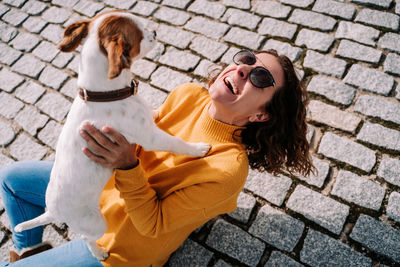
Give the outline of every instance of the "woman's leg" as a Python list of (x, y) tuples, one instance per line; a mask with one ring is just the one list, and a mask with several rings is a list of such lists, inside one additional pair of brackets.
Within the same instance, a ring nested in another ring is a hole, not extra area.
[(13, 263), (0, 262), (0, 267), (6, 266), (15, 267), (37, 266), (44, 267), (57, 267), (61, 266), (66, 267), (75, 267), (79, 266), (90, 267), (101, 267), (103, 266), (97, 259), (93, 257), (91, 253), (88, 249), (85, 242), (81, 239), (76, 239), (72, 241), (60, 246), (35, 255), (25, 258)]
[(45, 209), (45, 193), (48, 184), (53, 163), (44, 161), (22, 161), (7, 166), (0, 171), (0, 191), (6, 212), (10, 220), (12, 229), (14, 246), (19, 251), (22, 249), (36, 245), (42, 242), (43, 227), (38, 227), (18, 233), (14, 233), (14, 227), (20, 223), (34, 218), (44, 213)]

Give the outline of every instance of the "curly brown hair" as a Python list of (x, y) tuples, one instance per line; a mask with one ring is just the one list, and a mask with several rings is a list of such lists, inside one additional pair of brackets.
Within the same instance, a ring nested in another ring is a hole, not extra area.
[[(283, 69), (285, 81), (284, 86), (280, 88), (274, 93), (273, 98), (265, 105), (265, 109), (271, 119), (265, 122), (251, 122), (247, 124), (245, 129), (240, 132), (242, 142), (246, 147), (246, 152), (249, 160), (250, 168), (269, 172), (275, 175), (284, 170), (290, 173), (298, 173), (306, 176), (315, 171), (309, 151), (310, 145), (306, 137), (307, 132), (306, 115), (306, 107), (309, 101), (308, 94), (303, 84), (297, 76), (291, 60), (287, 57), (283, 55), (278, 55), (277, 50), (269, 49), (269, 50), (256, 52), (255, 54), (266, 53), (270, 54), (276, 57)], [(210, 87), (217, 77), (213, 75), (213, 78), (209, 79), (208, 86)]]

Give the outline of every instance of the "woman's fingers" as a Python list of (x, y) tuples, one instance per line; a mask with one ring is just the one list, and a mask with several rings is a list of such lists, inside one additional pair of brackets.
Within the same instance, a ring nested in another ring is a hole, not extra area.
[(87, 131), (83, 130), (81, 130), (80, 133), (82, 137), (87, 143), (87, 144), (91, 151), (102, 157), (104, 157), (108, 156), (109, 152), (108, 150), (101, 145), (94, 139), (92, 135), (90, 135)]
[(108, 163), (109, 162), (102, 157), (96, 155), (92, 153), (89, 149), (85, 147), (86, 148), (82, 148), (83, 153), (90, 159), (94, 162), (96, 163), (107, 167)]
[(112, 128), (108, 126), (106, 126), (102, 128), (102, 131), (106, 134), (112, 138), (117, 145), (124, 145), (128, 144), (128, 142), (124, 136), (119, 132)]
[(83, 124), (83, 128), (87, 133), (92, 138), (101, 146), (108, 150), (112, 150), (115, 146), (116, 144), (114, 143), (108, 138), (100, 131), (95, 127), (92, 125), (88, 123)]

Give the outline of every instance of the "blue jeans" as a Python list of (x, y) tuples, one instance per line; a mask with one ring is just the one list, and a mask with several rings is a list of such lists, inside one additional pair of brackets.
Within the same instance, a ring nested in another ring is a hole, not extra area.
[[(45, 212), (45, 193), (48, 184), (53, 163), (44, 161), (24, 161), (22, 162), (17, 162), (0, 170), (0, 181), (1, 185), (0, 190), (5, 209), (11, 224), (11, 229), (13, 234), (12, 239), (17, 250), (33, 246), (42, 242), (43, 226), (38, 227), (19, 233), (15, 233), (13, 229), (18, 224), (22, 222), (36, 217)], [(94, 266), (98, 267), (103, 266), (97, 259), (92, 256), (85, 243), (82, 239), (77, 239), (63, 245), (18, 261), (13, 263), (0, 262), (0, 267), (5, 266), (13, 266), (17, 267), (22, 266), (58, 266)]]

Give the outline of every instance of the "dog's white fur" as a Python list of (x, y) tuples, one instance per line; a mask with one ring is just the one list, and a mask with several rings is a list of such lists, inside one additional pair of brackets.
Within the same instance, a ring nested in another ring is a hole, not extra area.
[[(145, 150), (162, 150), (194, 156), (203, 156), (209, 151), (209, 145), (202, 143), (185, 143), (181, 139), (169, 135), (159, 129), (154, 123), (152, 113), (146, 104), (139, 96), (135, 95), (118, 101), (102, 103), (96, 102), (85, 102), (80, 97), (75, 98), (58, 141), (54, 165), (46, 193), (46, 213), (32, 220), (20, 224), (15, 227), (15, 231), (18, 232), (52, 222), (65, 222), (73, 231), (82, 235), (92, 253), (97, 259), (102, 260), (106, 258), (108, 254), (104, 249), (97, 246), (95, 241), (101, 237), (106, 230), (106, 224), (99, 210), (99, 200), (101, 192), (114, 170), (94, 163), (83, 154), (81, 149), (87, 145), (84, 139), (80, 136), (79, 132), (84, 122), (89, 122), (98, 128), (108, 125), (117, 130), (126, 137), (129, 142), (140, 144)], [(153, 33), (143, 29), (130, 13), (115, 11), (94, 17), (91, 21), (87, 36), (82, 40), (83, 44), (79, 69), (78, 86), (90, 91), (112, 91), (130, 86), (132, 77), (129, 69), (123, 69), (118, 77), (108, 80), (109, 61), (105, 55), (101, 53), (98, 40), (98, 29), (101, 22), (108, 16), (121, 16), (131, 18), (143, 33), (144, 37), (140, 44), (140, 54), (135, 57), (140, 58), (153, 47), (155, 42)]]

